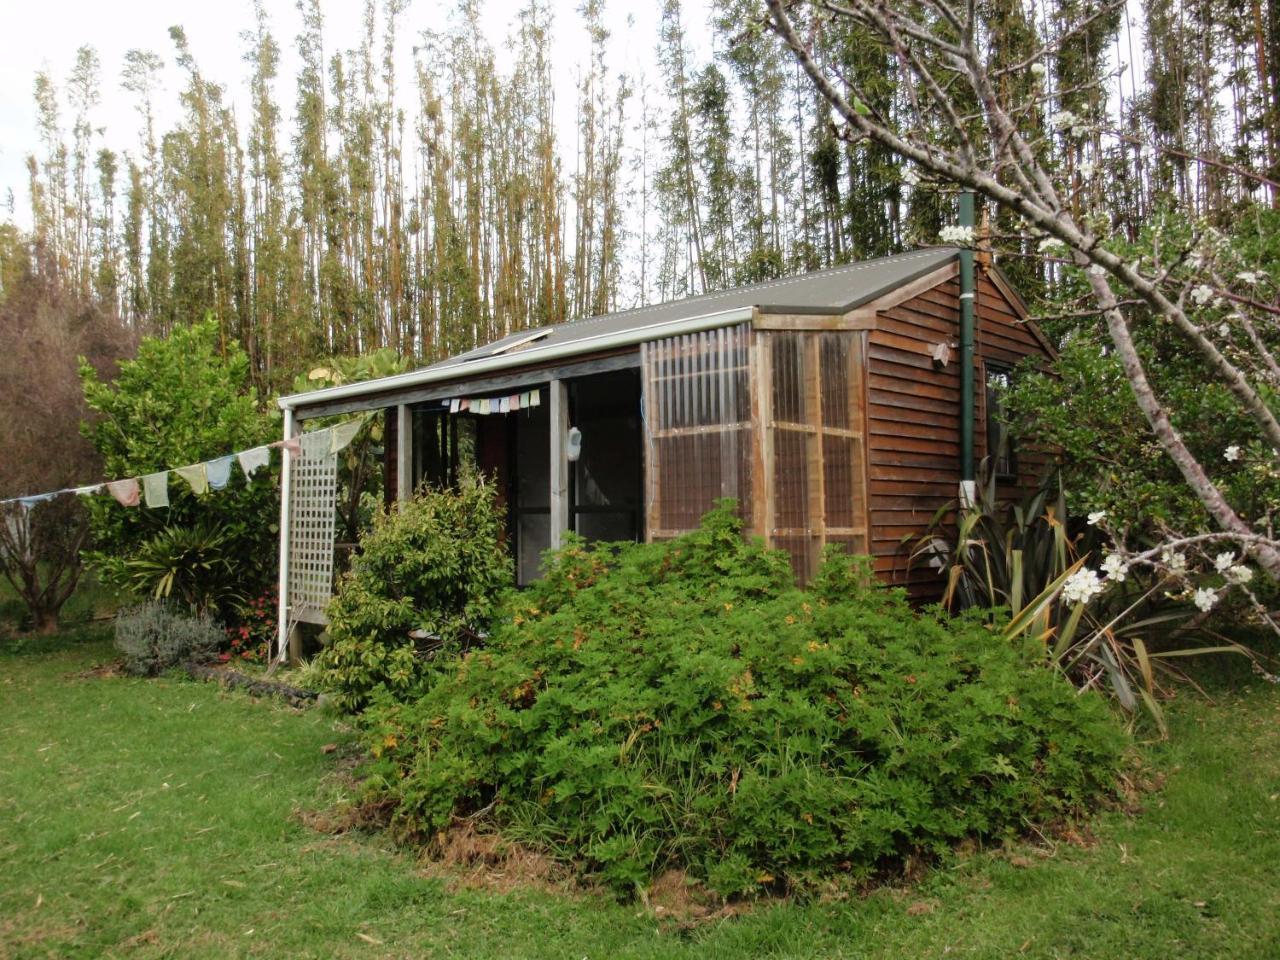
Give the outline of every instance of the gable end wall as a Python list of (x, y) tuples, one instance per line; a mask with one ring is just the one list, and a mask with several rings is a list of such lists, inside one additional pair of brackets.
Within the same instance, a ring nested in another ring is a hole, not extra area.
[[(907, 560), (911, 547), (901, 539), (921, 534), (941, 507), (957, 499), (960, 449), (958, 338), (959, 282), (953, 278), (877, 315), (875, 328), (868, 332), (867, 418), (868, 482), (872, 554), (877, 572), (890, 583), (907, 587), (916, 599), (937, 598), (944, 587), (942, 577), (922, 564), (908, 570)], [(975, 333), (975, 458), (986, 457), (984, 359), (1015, 365), (1028, 355), (1048, 357), (1048, 351), (1001, 291), (979, 267)], [(1018, 479), (1000, 483), (1001, 491), (1016, 499), (1035, 486), (1047, 460), (1043, 453), (1018, 446)], [(941, 341), (951, 344), (951, 361), (942, 369), (935, 368), (931, 354)]]

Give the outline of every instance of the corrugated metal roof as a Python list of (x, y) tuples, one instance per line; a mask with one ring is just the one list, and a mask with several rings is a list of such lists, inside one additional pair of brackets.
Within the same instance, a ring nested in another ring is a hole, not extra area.
[[(528, 347), (564, 345), (580, 340), (629, 331), (742, 307), (757, 307), (766, 312), (843, 313), (876, 298), (947, 263), (959, 254), (954, 247), (928, 249), (844, 265), (799, 275), (541, 328), (524, 330), (434, 365), (443, 366), (462, 363), (503, 352), (504, 347), (515, 349), (517, 341), (528, 341)], [(534, 333), (544, 334), (531, 340)]]
[[(488, 368), (499, 362), (503, 368), (517, 369), (527, 351), (529, 363), (550, 355), (563, 358), (598, 350), (601, 344), (622, 338), (634, 344), (645, 340), (644, 331), (703, 318), (713, 323), (717, 314), (754, 308), (776, 313), (842, 313), (869, 302), (956, 259), (959, 251), (953, 247), (939, 247), (863, 261), (780, 279), (536, 329), (526, 329), (489, 344), (411, 372), (390, 377), (281, 397), (281, 407), (304, 407), (323, 403), (333, 398), (378, 393), (421, 382), (466, 378), (470, 364)], [(654, 338), (664, 335), (660, 329), (655, 329)]]

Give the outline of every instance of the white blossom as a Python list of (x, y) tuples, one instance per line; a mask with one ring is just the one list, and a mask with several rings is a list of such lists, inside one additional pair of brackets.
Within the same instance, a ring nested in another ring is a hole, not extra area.
[(1260, 274), (1254, 271), (1242, 271), (1236, 274), (1236, 279), (1248, 285), (1255, 285), (1260, 282), (1261, 278)]
[(1097, 572), (1086, 568), (1081, 568), (1067, 579), (1062, 588), (1062, 597), (1069, 603), (1086, 603), (1093, 597), (1102, 592), (1103, 588), (1102, 581)]
[(1038, 248), (1040, 253), (1045, 254), (1056, 253), (1065, 251), (1066, 247), (1065, 243), (1056, 237), (1045, 237), (1040, 243)]
[(1097, 277), (1104, 276), (1106, 272), (1105, 268), (1099, 264), (1093, 264), (1088, 269), (1089, 275)]
[(1030, 65), (1029, 69), (1031, 74), (1037, 78), (1045, 76), (1046, 72), (1046, 67), (1041, 62), (1035, 62)]
[(1225, 338), (1230, 335), (1230, 325), (1224, 322), (1218, 326), (1218, 333), (1220, 337)]
[(1079, 168), (1079, 172), (1082, 178), (1087, 180), (1092, 178), (1096, 170), (1095, 164), (1091, 162), (1083, 162)]
[(1204, 284), (1200, 284), (1191, 291), (1190, 296), (1191, 300), (1198, 306), (1203, 306), (1214, 298), (1214, 294), (1213, 289)]
[(1119, 583), (1125, 581), (1129, 566), (1118, 553), (1110, 553), (1105, 558), (1102, 564), (1102, 568), (1109, 580)]
[(1075, 114), (1067, 110), (1063, 110), (1052, 115), (1049, 119), (1050, 125), (1061, 130), (1066, 130), (1073, 127), (1079, 122)]
[(1096, 511), (1090, 512), (1087, 517), (1087, 523), (1091, 526), (1095, 526), (1108, 516), (1107, 515), (1105, 510)]
[(1170, 570), (1176, 573), (1184, 573), (1187, 567), (1187, 561), (1185, 555), (1178, 551), (1167, 549), (1162, 552), (1161, 560)]
[(902, 180), (906, 185), (915, 186), (920, 182), (919, 174), (911, 167), (906, 167), (902, 173)]
[(1236, 462), (1242, 459), (1243, 455), (1242, 449), (1239, 445), (1233, 444), (1225, 448), (1223, 456), (1228, 462)]
[(1243, 586), (1251, 581), (1253, 577), (1253, 570), (1246, 566), (1237, 564), (1232, 566), (1224, 572), (1228, 581), (1235, 584)]
[(1194, 594), (1193, 601), (1196, 607), (1205, 613), (1209, 611), (1217, 604), (1218, 596), (1215, 590), (1208, 588), (1198, 588)]
[(1225, 551), (1218, 554), (1214, 559), (1214, 564), (1215, 568), (1218, 573), (1224, 573), (1235, 564), (1236, 557), (1234, 551)]
[(975, 230), (972, 226), (949, 225), (942, 228), (939, 232), (939, 238), (944, 244), (959, 245), (971, 245), (975, 239)]

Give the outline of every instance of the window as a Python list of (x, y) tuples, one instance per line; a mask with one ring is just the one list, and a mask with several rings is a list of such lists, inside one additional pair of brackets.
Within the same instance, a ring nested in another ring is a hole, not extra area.
[(1013, 371), (1010, 366), (993, 363), (985, 363), (985, 384), (987, 453), (993, 473), (998, 478), (1014, 478), (1017, 474), (1017, 464), (1015, 442), (1009, 433), (1004, 401), (1005, 395), (1012, 383)]

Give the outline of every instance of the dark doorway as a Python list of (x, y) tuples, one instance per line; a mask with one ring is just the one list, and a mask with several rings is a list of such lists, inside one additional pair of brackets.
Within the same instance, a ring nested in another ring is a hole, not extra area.
[(570, 423), (582, 433), (579, 458), (570, 465), (570, 528), (589, 541), (639, 541), (643, 534), (643, 433), (640, 415), (640, 378), (637, 370), (624, 370), (575, 379), (569, 382)]

